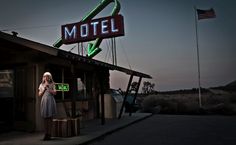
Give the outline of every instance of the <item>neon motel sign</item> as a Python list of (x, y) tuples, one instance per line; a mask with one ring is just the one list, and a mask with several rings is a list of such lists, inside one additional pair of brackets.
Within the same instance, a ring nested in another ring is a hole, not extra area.
[(81, 22), (63, 25), (61, 26), (61, 30), (62, 40), (64, 44), (70, 44), (74, 43), (83, 42), (94, 40), (97, 38), (109, 38), (121, 36), (124, 36), (124, 27), (123, 16), (121, 15), (114, 15), (116, 16), (111, 16), (95, 19), (84, 22)]

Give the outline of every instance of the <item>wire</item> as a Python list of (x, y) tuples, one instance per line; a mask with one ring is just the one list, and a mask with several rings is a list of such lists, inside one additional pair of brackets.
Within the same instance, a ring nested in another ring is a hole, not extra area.
[(77, 46), (75, 45), (68, 51), (70, 52)]
[(114, 44), (114, 64), (117, 65), (117, 60), (116, 47), (116, 38), (114, 36), (113, 40)]
[(123, 44), (122, 43), (120, 38), (119, 41), (124, 54), (127, 62), (130, 69), (131, 70), (132, 70), (131, 65), (129, 61), (128, 57)]
[(37, 26), (23, 27), (18, 27), (14, 28), (2, 29), (0, 31), (7, 31), (18, 30), (22, 30), (33, 29), (46, 28), (53, 27), (57, 27), (61, 25), (45, 25), (43, 26)]
[(114, 64), (114, 47), (113, 38), (110, 38), (111, 42), (111, 47), (112, 61), (113, 66)]
[(108, 42), (110, 41), (106, 40), (106, 44), (107, 50), (105, 56), (105, 62), (109, 62), (108, 61), (107, 57), (108, 58), (109, 49), (110, 47)]

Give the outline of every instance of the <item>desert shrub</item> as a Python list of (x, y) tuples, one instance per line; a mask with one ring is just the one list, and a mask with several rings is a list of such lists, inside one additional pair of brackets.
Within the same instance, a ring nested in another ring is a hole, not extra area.
[(232, 93), (230, 96), (230, 102), (232, 103), (236, 103), (236, 93)]
[(225, 103), (229, 102), (229, 97), (228, 96), (220, 95), (210, 94), (212, 95), (205, 95), (201, 98), (204, 98), (202, 100), (203, 104), (207, 106), (208, 105), (215, 105), (223, 103)]
[(151, 112), (149, 113), (157, 112), (157, 109), (159, 109), (160, 113), (167, 114), (189, 114), (189, 111), (192, 111), (191, 107), (193, 106), (191, 104), (186, 106), (187, 102), (191, 102), (193, 101), (189, 101), (189, 99), (185, 97), (179, 97), (168, 95), (152, 95), (148, 96), (143, 100), (142, 105), (143, 112)]
[(154, 95), (150, 95), (146, 97), (145, 98), (142, 103), (141, 106), (142, 104), (142, 110), (143, 112), (147, 112), (151, 113), (153, 108), (157, 105), (156, 96)]
[(234, 96), (215, 95), (213, 94), (206, 93), (202, 95), (202, 102), (203, 108), (199, 108), (199, 104), (198, 95), (196, 94), (172, 94), (174, 95), (168, 94), (169, 95), (164, 94), (152, 95), (145, 97), (142, 103), (142, 111), (151, 113), (156, 112), (154, 113), (158, 112), (164, 114), (218, 114), (229, 115), (236, 114), (236, 103), (234, 103), (236, 97)]
[(236, 113), (236, 105), (234, 104), (224, 103), (220, 103), (220, 104), (209, 106), (206, 108), (205, 109), (208, 114), (213, 114), (228, 115), (235, 115)]
[(166, 105), (162, 104), (161, 108), (164, 108), (162, 109), (161, 109), (161, 113), (170, 114), (176, 114), (177, 110), (177, 103), (172, 101), (168, 101), (164, 104)]

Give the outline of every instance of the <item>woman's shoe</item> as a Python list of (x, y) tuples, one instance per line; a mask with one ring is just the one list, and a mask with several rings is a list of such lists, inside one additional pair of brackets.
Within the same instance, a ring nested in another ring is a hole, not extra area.
[(45, 141), (50, 140), (51, 139), (51, 135), (47, 134), (46, 133), (43, 139)]

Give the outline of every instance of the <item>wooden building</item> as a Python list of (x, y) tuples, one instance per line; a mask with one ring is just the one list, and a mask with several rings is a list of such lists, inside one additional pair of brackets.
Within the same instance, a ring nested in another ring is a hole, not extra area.
[[(99, 112), (99, 95), (103, 96), (110, 89), (109, 82), (109, 70), (114, 70), (121, 71), (131, 76), (130, 79), (132, 81), (133, 76), (137, 76), (141, 78), (151, 78), (149, 75), (99, 61), (91, 59), (49, 46), (19, 37), (18, 36), (0, 32), (0, 132), (7, 130), (19, 129), (32, 130), (43, 130), (43, 122), (40, 113), (40, 97), (38, 97), (38, 87), (41, 82), (42, 76), (45, 71), (51, 72), (56, 83), (68, 83), (70, 87), (70, 91), (66, 92), (58, 92), (55, 98), (57, 102), (59, 115), (64, 113), (73, 117), (83, 114), (83, 117), (87, 120), (104, 117)], [(65, 108), (71, 111), (65, 111), (60, 108)]]

